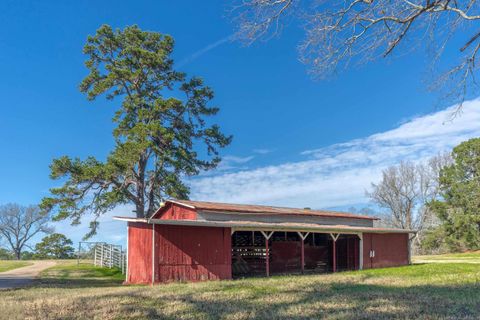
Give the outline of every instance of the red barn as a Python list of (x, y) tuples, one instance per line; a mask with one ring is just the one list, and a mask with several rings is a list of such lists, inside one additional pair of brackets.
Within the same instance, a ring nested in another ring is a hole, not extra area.
[(229, 279), (250, 276), (268, 276), (274, 274), (331, 272), (405, 265), (410, 263), (409, 230), (385, 228), (374, 228), (373, 223), (376, 218), (348, 213), (264, 206), (231, 204), (177, 200), (168, 200), (150, 219), (141, 219), (121, 217), (115, 219), (128, 221), (128, 258), (126, 284)]

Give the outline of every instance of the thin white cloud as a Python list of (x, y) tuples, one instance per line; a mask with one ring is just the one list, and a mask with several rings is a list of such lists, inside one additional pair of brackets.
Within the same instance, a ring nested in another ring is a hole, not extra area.
[(180, 61), (177, 65), (177, 67), (182, 67), (192, 62), (201, 56), (214, 49), (221, 45), (230, 41), (233, 39), (234, 35), (233, 34), (218, 40), (214, 42), (195, 52), (189, 56)]
[(412, 119), (394, 129), (367, 137), (325, 147), (302, 152), (303, 159), (299, 161), (228, 173), (219, 173), (212, 176), (200, 177), (191, 181), (192, 199), (244, 203), (270, 204), (302, 207), (307, 206), (317, 208), (352, 205), (366, 202), (365, 193), (371, 182), (376, 182), (380, 178), (381, 170), (402, 160), (423, 160), (443, 151), (448, 151), (461, 142), (480, 135), (480, 99), (464, 103), (462, 114), (453, 120), (449, 121), (456, 106), (434, 113)]
[(252, 150), (253, 152), (254, 153), (262, 155), (268, 154), (274, 151), (271, 149), (264, 148), (260, 148), (258, 149), (254, 149)]
[(224, 156), (222, 160), (226, 162), (241, 164), (246, 163), (250, 161), (255, 157), (253, 156), (240, 157), (236, 156), (228, 155), (226, 156)]

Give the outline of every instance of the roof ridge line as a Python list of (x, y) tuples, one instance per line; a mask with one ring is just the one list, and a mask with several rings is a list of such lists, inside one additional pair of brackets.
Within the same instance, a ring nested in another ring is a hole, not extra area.
[[(284, 210), (300, 211), (303, 213), (297, 213), (293, 212), (290, 214), (303, 214), (308, 215), (309, 213), (316, 214), (314, 213), (323, 214), (334, 214), (347, 216), (353, 218), (365, 219), (380, 220), (379, 218), (372, 216), (359, 214), (348, 212), (330, 210), (320, 209), (307, 209), (303, 208), (283, 207), (273, 206), (267, 205), (245, 204), (228, 203), (220, 202), (205, 201), (187, 200), (169, 199), (165, 202), (170, 202), (187, 207), (198, 210), (225, 211), (233, 211), (240, 212), (243, 210), (238, 207), (251, 207), (251, 210), (255, 210), (259, 211), (262, 208), (269, 208), (273, 209)], [(209, 204), (213, 206), (220, 206), (224, 205), (233, 208), (202, 208), (201, 204)], [(289, 214), (284, 212), (278, 212), (276, 214)], [(269, 213), (275, 214), (274, 211)]]

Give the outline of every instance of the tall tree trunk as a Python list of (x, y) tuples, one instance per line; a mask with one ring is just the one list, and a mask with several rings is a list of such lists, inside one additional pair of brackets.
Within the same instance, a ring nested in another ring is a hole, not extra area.
[(136, 217), (139, 218), (145, 218), (145, 209), (143, 204), (137, 204), (136, 207)]
[(141, 156), (138, 163), (137, 184), (137, 195), (136, 214), (137, 218), (146, 218), (145, 205), (145, 186), (146, 188), (145, 181), (145, 174), (147, 162), (147, 157), (145, 151)]

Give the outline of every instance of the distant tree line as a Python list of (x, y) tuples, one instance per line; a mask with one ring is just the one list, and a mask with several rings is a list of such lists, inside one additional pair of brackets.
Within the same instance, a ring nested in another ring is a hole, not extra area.
[[(18, 204), (8, 204), (0, 206), (0, 260), (18, 259), (67, 259), (73, 257), (74, 250), (72, 241), (61, 234), (57, 233), (53, 233), (53, 229), (49, 224), (51, 217), (48, 211), (44, 211), (37, 206), (22, 206)], [(31, 243), (39, 233), (47, 235), (32, 248)]]
[(442, 168), (439, 178), (440, 196), (429, 203), (431, 210), (436, 213), (439, 223), (427, 229), (424, 247), (432, 249), (437, 248), (457, 251), (462, 250), (476, 250), (480, 249), (480, 139), (476, 138), (463, 143), (453, 149), (452, 155), (453, 163)]
[(380, 210), (384, 226), (414, 230), (418, 231), (413, 241), (413, 247), (416, 252), (425, 253), (455, 251), (476, 250), (480, 249), (480, 137), (462, 143), (453, 149), (452, 154), (440, 154), (422, 163), (402, 162), (398, 165), (383, 170), (380, 182), (372, 184), (371, 190), (366, 194)]

